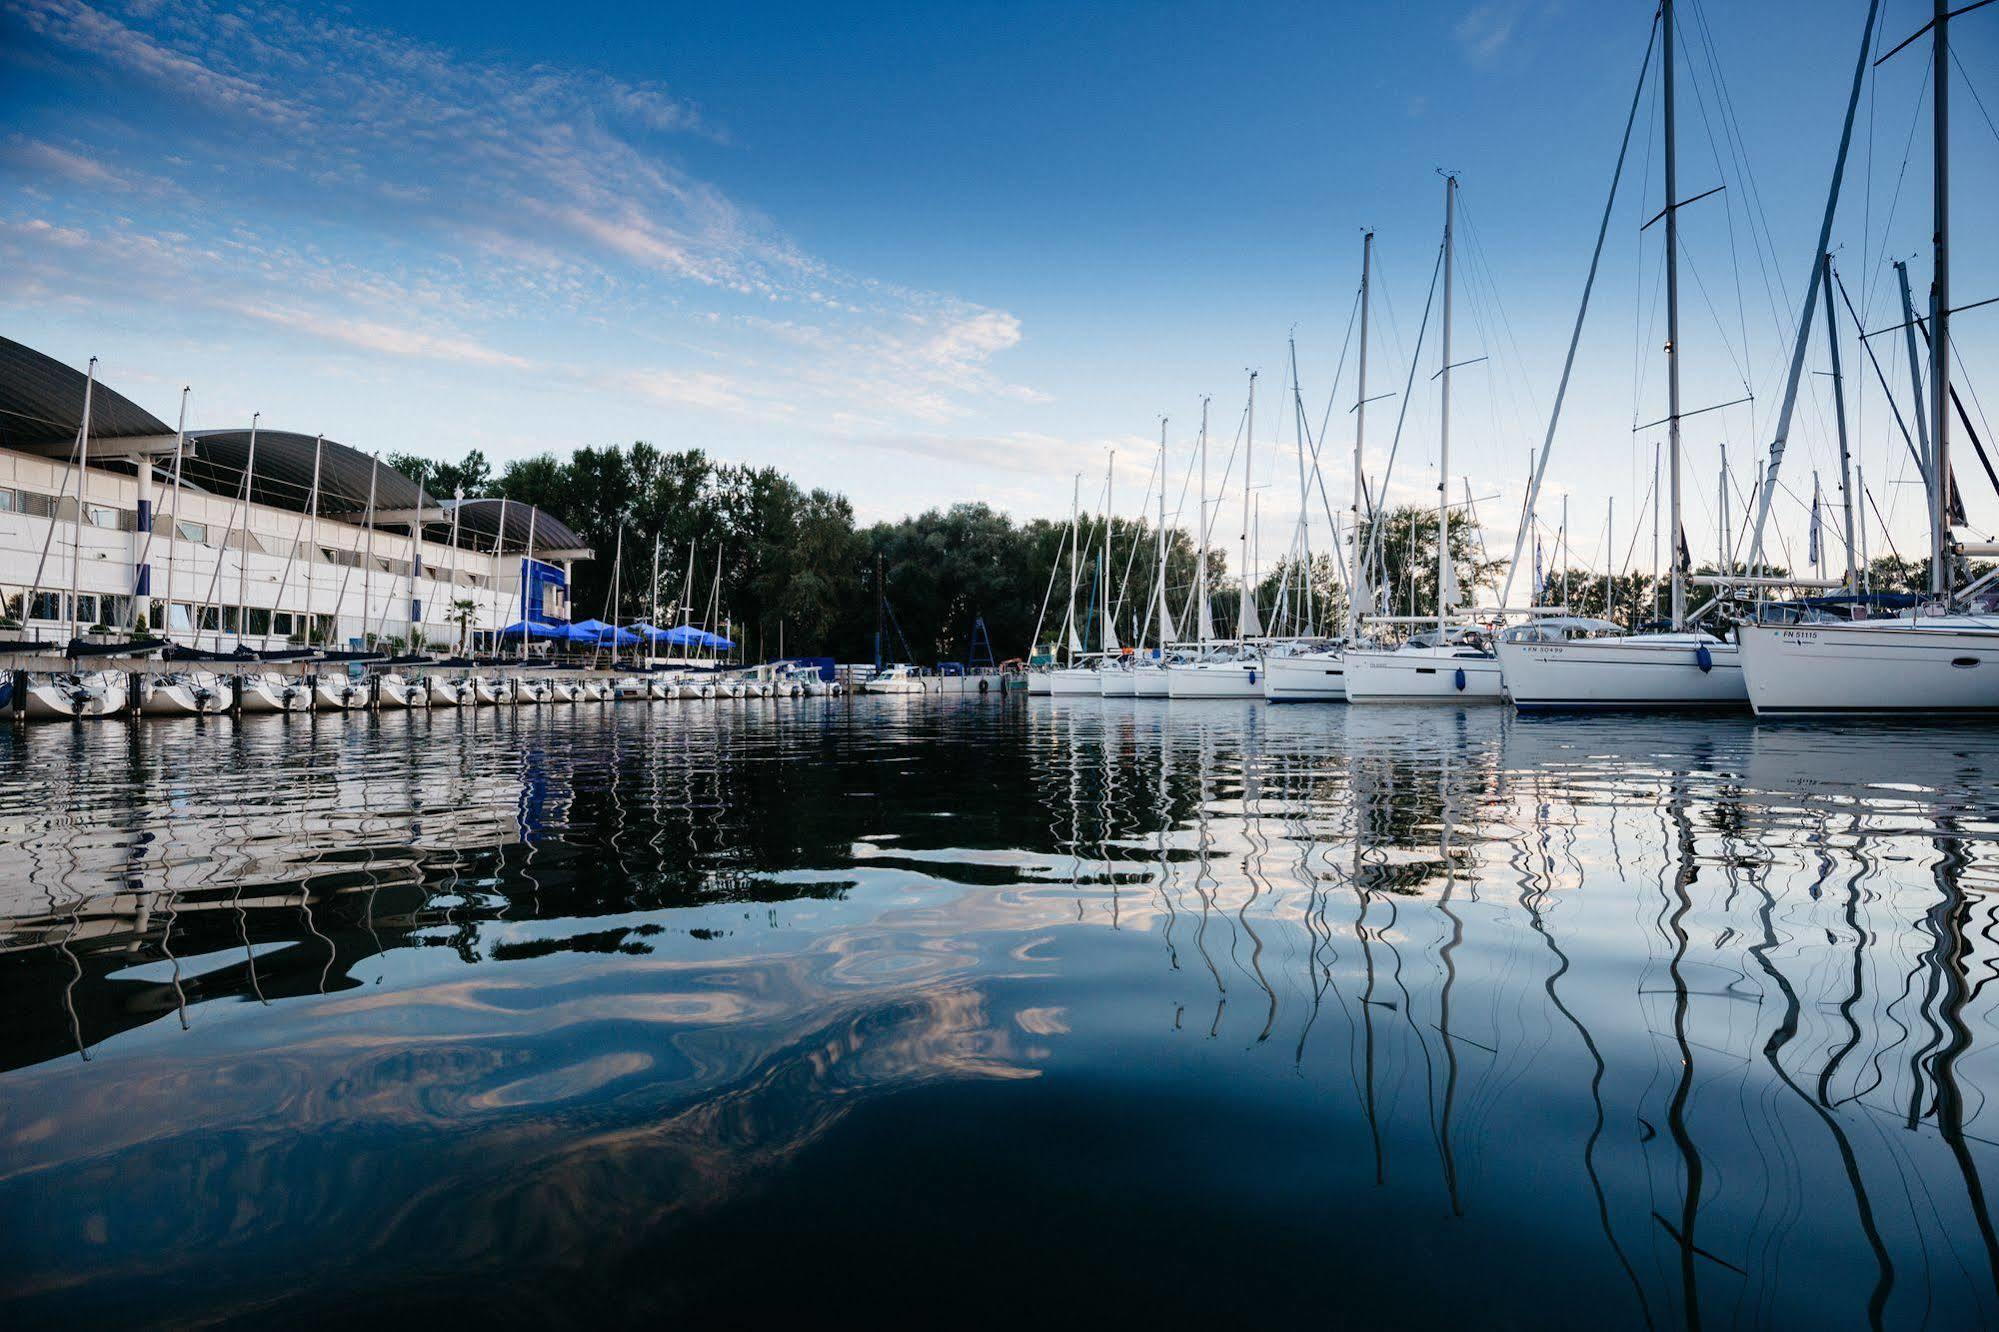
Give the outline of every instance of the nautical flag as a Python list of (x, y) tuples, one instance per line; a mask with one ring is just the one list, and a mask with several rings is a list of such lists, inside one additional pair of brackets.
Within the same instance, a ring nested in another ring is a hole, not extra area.
[(1683, 525), (1678, 532), (1678, 544), (1677, 559), (1680, 570), (1684, 573), (1692, 573), (1693, 564)]

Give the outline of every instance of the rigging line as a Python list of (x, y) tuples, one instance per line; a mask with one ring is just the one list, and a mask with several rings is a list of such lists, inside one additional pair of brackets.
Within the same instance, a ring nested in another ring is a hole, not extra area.
[(1533, 527), (1537, 499), (1573, 368), (1590, 294), (1593, 288), (1629, 146), (1630, 136), (1646, 82), (1659, 27), (1656, 13), (1629, 113), (1609, 196), (1605, 206), (1585, 283), (1583, 296), (1564, 361), (1541, 451), (1533, 472), (1525, 502), (1526, 519), (1516, 534), (1515, 545), (1500, 599), (1502, 605), (1510, 605), (1514, 574), (1520, 564), (1526, 533)]
[[(1875, 275), (1872, 281), (1876, 284), (1887, 280), (1885, 263), (1890, 235), (1912, 159), (1914, 141), (1921, 122), (1923, 106), (1929, 87), (1931, 64), (1922, 62), (1923, 76), (1914, 101), (1902, 159), (1897, 172), (1895, 186), (1882, 227), (1880, 247), (1870, 266)], [(1863, 308), (1873, 308), (1873, 284), (1864, 295)]]
[(1987, 125), (1993, 134), (1995, 141), (1999, 141), (1999, 125), (1995, 125), (1992, 116), (1985, 106), (1968, 72), (1964, 67), (1956, 49), (1951, 48), (1950, 56)]
[(1357, 285), (1350, 313), (1349, 320), (1327, 405), (1317, 436), (1322, 440), (1329, 427), (1330, 416), (1336, 401), (1355, 327), (1357, 323), (1361, 291)]
[(1740, 380), (1746, 393), (1754, 396), (1750, 373), (1744, 359), (1738, 357), (1734, 346), (1727, 337), (1725, 328), (1710, 296), (1698, 268), (1691, 254), (1683, 250), (1681, 257), (1682, 261), (1692, 273), (1697, 288), (1712, 318), (1717, 336)]
[[(1417, 344), (1409, 360), (1409, 369), (1399, 407), (1397, 424), (1392, 439), (1390, 452), (1383, 472), (1379, 501), (1372, 507), (1377, 515), (1386, 515), (1391, 480), (1410, 399), (1410, 393), (1420, 357), (1444, 257), (1444, 245), (1439, 241), (1430, 288), (1418, 334)], [(1370, 539), (1369, 568), (1383, 558), (1383, 522), (1375, 521)]]

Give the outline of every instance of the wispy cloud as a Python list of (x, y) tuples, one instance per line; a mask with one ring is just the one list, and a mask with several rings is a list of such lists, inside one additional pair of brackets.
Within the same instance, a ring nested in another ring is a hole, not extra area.
[[(0, 142), (0, 173), (37, 191), (0, 204), (0, 244), (35, 247), (45, 267), (0, 276), (0, 303), (58, 287), (73, 301), (156, 298), (167, 320), (225, 311), (360, 355), (411, 357), (584, 379), (639, 402), (760, 418), (808, 413), (832, 431), (929, 427), (960, 418), (981, 400), (1036, 402), (1042, 395), (994, 369), (1024, 335), (1014, 314), (861, 274), (804, 251), (771, 219), (688, 169), (688, 153), (727, 151), (730, 135), (690, 99), (661, 84), (624, 82), (591, 70), (473, 59), (329, 12), (195, 0), (93, 5), (80, 0), (0, 0), (0, 46), (50, 103), (81, 86), (93, 111), (59, 134), (18, 132)], [(152, 195), (143, 217), (113, 196), (143, 190)], [(621, 331), (620, 367), (603, 364), (609, 329)]]
[(1453, 27), (1453, 35), (1461, 50), (1475, 64), (1485, 65), (1495, 62), (1513, 39), (1521, 17), (1521, 6), (1517, 3), (1486, 3), (1473, 8)]

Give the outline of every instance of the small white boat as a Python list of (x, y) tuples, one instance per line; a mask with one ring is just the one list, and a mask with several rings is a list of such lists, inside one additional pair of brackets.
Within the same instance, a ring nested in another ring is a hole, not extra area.
[(647, 696), (654, 700), (669, 700), (675, 696), (675, 686), (673, 681), (666, 676), (655, 674), (647, 678)]
[(555, 702), (553, 688), (548, 680), (541, 678), (530, 678), (522, 677), (514, 682), (516, 702), (526, 706), (537, 706)]
[(302, 712), (313, 708), (313, 691), (305, 677), (270, 673), (258, 673), (241, 676), (241, 711), (246, 712)]
[(1395, 649), (1351, 649), (1345, 654), (1346, 689), (1349, 702), (1497, 703), (1504, 699), (1501, 661), (1488, 649), (1483, 633), (1467, 626), (1453, 626), (1441, 633), (1434, 629), (1417, 635)]
[(387, 709), (423, 707), (428, 705), (428, 690), (419, 682), (413, 682), (400, 674), (386, 673), (378, 677), (376, 683), (378, 708)]
[(215, 715), (226, 711), (231, 707), (233, 688), (226, 679), (208, 672), (177, 672), (164, 675), (147, 677), (143, 683), (140, 705), (142, 713), (157, 716)]
[(583, 682), (583, 692), (578, 701), (602, 703), (614, 701), (615, 697), (611, 681), (600, 679), (591, 679)]
[(893, 665), (878, 673), (863, 683), (862, 688), (864, 692), (878, 694), (919, 694), (927, 692), (918, 668), (912, 665)]
[(584, 682), (577, 679), (559, 677), (547, 682), (552, 695), (550, 701), (559, 704), (573, 704), (584, 701)]
[(509, 705), (514, 702), (517, 682), (513, 677), (480, 675), (471, 678), (472, 700), (481, 706)]
[(126, 676), (119, 672), (102, 671), (86, 673), (58, 673), (40, 681), (30, 680), (24, 704), (25, 715), (33, 718), (64, 719), (107, 716), (122, 711), (127, 705), (129, 687)]
[(342, 673), (317, 677), (314, 687), (316, 703), (319, 709), (341, 711), (364, 710), (371, 706), (371, 682)]
[(470, 684), (467, 680), (430, 674), (422, 682), (431, 706), (459, 706), (472, 702)]
[(645, 676), (624, 676), (611, 683), (615, 698), (619, 701), (643, 701), (652, 697), (650, 683)]
[(686, 679), (676, 683), (676, 698), (692, 700), (712, 699), (716, 697), (717, 687), (713, 680)]

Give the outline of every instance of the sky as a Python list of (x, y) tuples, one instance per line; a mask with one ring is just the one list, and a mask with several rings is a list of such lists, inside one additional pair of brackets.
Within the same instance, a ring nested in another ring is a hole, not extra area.
[[(1355, 363), (1351, 330), (1364, 229), (1376, 232), (1369, 397), (1364, 459), (1392, 499), (1433, 498), (1440, 435), (1436, 317), (1409, 378), (1443, 225), (1443, 169), (1460, 175), (1450, 484), (1470, 495), (1496, 546), (1509, 541), (1549, 411), (1652, 20), (1652, 4), (1504, 0), (1367, 4), (550, 5), (545, 3), (238, 5), (219, 0), (0, 0), (0, 331), (76, 365), (98, 355), (105, 380), (171, 422), (184, 383), (192, 426), (265, 423), (376, 450), (497, 459), (640, 439), (765, 466), (849, 495), (863, 519), (978, 499), (1026, 516), (1066, 514), (1076, 474), (1092, 507), (1115, 449), (1115, 505), (1140, 507), (1167, 416), (1169, 509), (1192, 521), (1188, 476), (1203, 396), (1211, 397), (1210, 493), (1218, 542), (1241, 533), (1242, 458), (1223, 476), (1258, 371), (1252, 480), (1259, 548), (1268, 560), (1295, 539), (1300, 415), (1324, 453), (1326, 494), (1309, 500), (1318, 545), (1351, 492)], [(1716, 546), (1725, 443), (1738, 507), (1772, 431), (1866, 11), (1860, 0), (1724, 5), (1679, 4), (1679, 169), (1681, 209), (1683, 386), (1686, 422), (1685, 525), (1702, 558)], [(1656, 420), (1664, 415), (1662, 262), (1660, 109), (1654, 60), (1539, 510), (1547, 542), (1566, 498), (1578, 559), (1647, 565)], [(1866, 328), (1900, 322), (1892, 259), (1908, 258), (1919, 303), (1930, 279), (1928, 48), (1922, 43), (1869, 72), (1832, 248)], [(1954, 22), (1955, 303), (1999, 295), (1987, 219), (1999, 202), (1999, 6)], [(1839, 309), (1847, 401), (1875, 549), (1923, 541), (1909, 455), (1847, 311)], [(1837, 490), (1829, 348), (1814, 331), (1777, 520), (1800, 561), (1813, 467)], [(1957, 352), (1998, 420), (1996, 305), (1959, 318)], [(1884, 0), (1878, 53), (1927, 20), (1921, 0)], [(1899, 335), (1870, 340), (1892, 391), (1909, 396)], [(1992, 491), (1968, 488), (1975, 523), (1999, 521)], [(1301, 413), (1291, 397), (1288, 338), (1296, 342)]]

